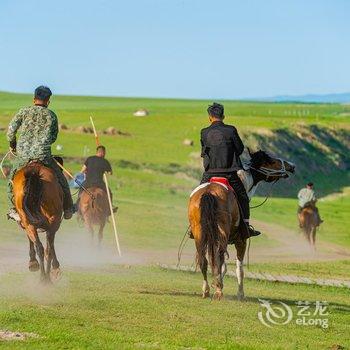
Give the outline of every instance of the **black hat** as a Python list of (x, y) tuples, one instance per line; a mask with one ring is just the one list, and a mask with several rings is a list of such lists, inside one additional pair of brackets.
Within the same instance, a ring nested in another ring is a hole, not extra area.
[(224, 106), (218, 103), (214, 102), (213, 104), (208, 107), (207, 111), (209, 115), (218, 118), (223, 119), (224, 115)]
[(51, 90), (48, 87), (44, 86), (40, 86), (36, 88), (34, 93), (34, 97), (38, 99), (43, 101), (49, 99), (52, 94)]

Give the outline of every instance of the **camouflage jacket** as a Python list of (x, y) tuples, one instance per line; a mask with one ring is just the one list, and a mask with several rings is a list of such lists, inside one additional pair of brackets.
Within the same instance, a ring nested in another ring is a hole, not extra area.
[(10, 143), (16, 140), (16, 134), (19, 129), (20, 135), (17, 142), (17, 155), (24, 160), (30, 160), (35, 159), (42, 160), (51, 157), (51, 145), (56, 141), (58, 133), (58, 122), (56, 114), (52, 111), (45, 107), (33, 105), (33, 106), (20, 109), (18, 113), (14, 116), (9, 125), (7, 135), (7, 139)]

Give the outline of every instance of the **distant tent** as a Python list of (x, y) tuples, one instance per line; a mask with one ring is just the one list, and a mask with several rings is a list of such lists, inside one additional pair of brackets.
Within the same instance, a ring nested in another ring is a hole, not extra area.
[(136, 110), (133, 114), (134, 116), (139, 117), (143, 117), (149, 115), (149, 111), (146, 109), (140, 109)]

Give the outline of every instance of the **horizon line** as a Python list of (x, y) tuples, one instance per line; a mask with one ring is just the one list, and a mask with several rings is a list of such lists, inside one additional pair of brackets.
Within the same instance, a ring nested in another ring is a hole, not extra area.
[[(135, 99), (146, 99), (169, 100), (183, 100), (206, 101), (249, 102), (274, 103), (296, 102), (301, 103), (308, 103), (315, 104), (313, 103), (323, 104), (334, 103), (343, 104), (339, 102), (300, 101), (298, 98), (316, 97), (325, 97), (335, 95), (350, 95), (350, 91), (346, 91), (344, 92), (316, 93), (294, 94), (281, 94), (272, 96), (258, 97), (234, 97), (230, 98), (216, 97), (218, 98), (210, 97), (206, 98), (184, 97), (146, 96), (124, 95), (95, 94), (87, 94), (53, 93), (53, 96), (68, 97), (85, 97), (108, 98), (116, 98), (120, 99), (124, 98)], [(0, 88), (0, 93), (8, 94), (27, 95), (33, 95), (33, 92), (22, 92), (6, 90), (1, 90)], [(280, 98), (286, 99), (282, 101), (275, 101)]]

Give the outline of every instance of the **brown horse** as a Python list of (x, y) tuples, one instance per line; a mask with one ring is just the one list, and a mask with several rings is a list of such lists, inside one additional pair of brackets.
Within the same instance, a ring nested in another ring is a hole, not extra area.
[[(226, 272), (225, 256), (228, 256), (227, 249), (229, 238), (232, 233), (235, 235), (234, 242), (237, 254), (236, 265), (236, 271), (238, 282), (238, 299), (244, 299), (243, 280), (244, 275), (243, 268), (243, 261), (246, 249), (246, 239), (241, 238), (241, 233), (238, 229), (240, 220), (240, 214), (239, 205), (233, 192), (228, 190), (221, 185), (216, 183), (210, 183), (203, 187), (201, 186), (193, 192), (190, 199), (188, 212), (190, 225), (195, 242), (197, 253), (197, 262), (200, 267), (204, 279), (203, 286), (203, 298), (209, 297), (210, 289), (207, 279), (208, 255), (213, 277), (213, 286), (215, 290), (213, 297), (215, 299), (220, 299), (223, 295), (222, 291), (223, 287), (223, 279)], [(295, 167), (293, 164), (279, 158), (273, 158), (263, 151), (259, 151), (251, 155), (251, 161), (249, 165), (249, 169), (245, 170), (245, 177), (250, 180), (244, 183), (248, 194), (255, 189), (260, 181), (273, 182), (281, 178), (287, 178), (289, 174), (294, 172)]]
[[(26, 232), (29, 242), (29, 257), (30, 255), (29, 268), (30, 271), (36, 271), (40, 269), (41, 275), (42, 282), (51, 282), (50, 276), (57, 278), (60, 273), (59, 264), (57, 259), (54, 245), (55, 235), (59, 228), (62, 219), (63, 207), (63, 192), (53, 171), (47, 167), (38, 162), (32, 162), (18, 171), (13, 178), (13, 186), (15, 206), (20, 217), (22, 227)], [(46, 245), (45, 251), (39, 237), (39, 232), (46, 232)], [(46, 269), (45, 266), (44, 259), (46, 259)], [(36, 255), (39, 259), (39, 263), (36, 257)]]
[(98, 187), (93, 187), (89, 188), (89, 193), (85, 192), (85, 191), (81, 193), (79, 203), (79, 216), (84, 222), (85, 227), (91, 235), (92, 240), (94, 235), (94, 230), (93, 226), (95, 225), (99, 226), (98, 235), (98, 240), (100, 245), (103, 237), (103, 231), (108, 218), (110, 214), (110, 210), (108, 201), (108, 197), (106, 191)]
[(316, 212), (315, 206), (314, 204), (310, 204), (302, 209), (300, 213), (298, 213), (299, 225), (305, 237), (310, 244), (315, 251), (316, 249), (315, 241), (316, 235), (316, 231), (319, 224), (319, 221)]

